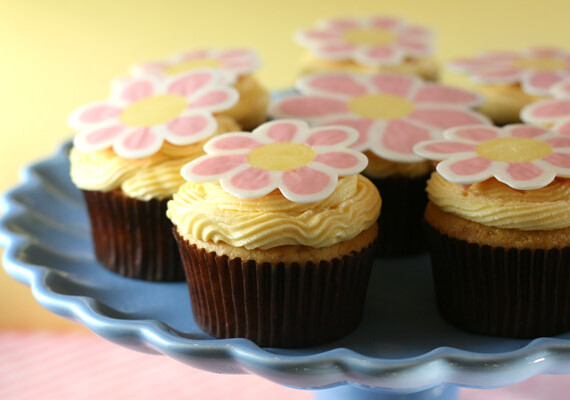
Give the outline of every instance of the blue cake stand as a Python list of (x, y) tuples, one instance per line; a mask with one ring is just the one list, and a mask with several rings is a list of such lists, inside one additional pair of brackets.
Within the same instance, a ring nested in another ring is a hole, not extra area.
[(123, 278), (102, 268), (94, 258), (87, 215), (81, 194), (70, 181), (68, 157), (69, 146), (67, 142), (51, 157), (22, 170), (21, 184), (2, 196), (3, 216), (0, 221), (0, 239), (4, 249), (3, 267), (15, 279), (29, 285), (37, 301), (48, 310), (81, 323), (98, 335), (114, 343), (142, 352), (163, 354), (196, 368), (219, 373), (253, 373), (280, 384), (292, 387), (316, 390), (317, 399), (455, 399), (457, 386), (488, 388), (510, 385), (542, 373), (553, 374), (570, 373), (570, 334), (532, 340), (518, 340), (470, 334), (456, 328), (442, 320), (436, 311), (428, 256), (394, 260), (376, 260), (371, 280), (363, 320), (357, 330), (341, 340), (318, 347), (301, 349), (261, 348), (246, 339), (216, 340), (195, 325), (185, 283), (152, 283)]

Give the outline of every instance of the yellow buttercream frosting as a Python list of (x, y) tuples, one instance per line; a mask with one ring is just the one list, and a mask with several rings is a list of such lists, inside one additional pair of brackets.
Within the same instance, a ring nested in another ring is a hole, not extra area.
[(350, 60), (332, 60), (320, 59), (308, 53), (301, 62), (301, 75), (311, 74), (320, 72), (345, 71), (357, 73), (366, 73), (383, 72), (409, 74), (417, 76), (428, 81), (437, 81), (439, 77), (439, 67), (437, 62), (432, 57), (420, 58), (408, 58), (401, 63), (396, 65), (372, 66), (362, 65)]
[(240, 95), (238, 102), (231, 109), (223, 111), (222, 114), (232, 117), (241, 125), (244, 130), (250, 131), (267, 120), (267, 108), (270, 97), (266, 89), (257, 81), (253, 75), (249, 74), (239, 77), (233, 85)]
[(448, 181), (435, 171), (428, 181), (427, 186), (428, 198), (437, 206), (444, 211), (483, 225), (509, 229), (530, 230), (552, 230), (570, 227), (570, 180), (564, 179), (556, 179), (546, 187), (526, 191), (514, 189), (494, 179), (491, 179), (465, 187)]
[[(165, 141), (161, 149), (151, 156), (139, 159), (127, 159), (116, 154), (111, 148), (100, 151), (84, 153), (75, 148), (71, 150), (70, 156), (71, 166), (71, 177), (76, 186), (84, 190), (107, 192), (119, 188), (126, 196), (144, 201), (168, 198), (185, 182), (180, 173), (181, 168), (190, 161), (204, 154), (203, 145), (212, 137), (209, 137), (199, 142), (184, 146), (176, 146)], [(218, 128), (215, 134), (241, 130), (240, 126), (231, 118), (226, 116), (215, 117), (218, 123)]]
[(433, 163), (429, 160), (411, 163), (398, 163), (381, 158), (369, 151), (364, 153), (368, 158), (368, 164), (363, 174), (369, 177), (378, 179), (390, 177), (418, 178), (419, 177), (428, 175), (433, 169)]
[(486, 97), (486, 102), (477, 109), (487, 116), (497, 125), (503, 125), (511, 123), (520, 123), (520, 112), (522, 108), (531, 103), (542, 99), (541, 97), (528, 94), (523, 91), (519, 84), (490, 84), (488, 85), (478, 85), (474, 87)]
[(317, 248), (330, 246), (353, 238), (374, 224), (380, 213), (381, 199), (376, 188), (368, 179), (361, 175), (340, 178), (338, 185), (334, 192), (324, 200), (313, 203), (296, 203), (288, 200), (277, 190), (263, 197), (252, 200), (240, 199), (224, 191), (217, 182), (200, 183), (188, 182), (183, 185), (168, 204), (167, 215), (176, 226), (180, 234), (205, 242), (217, 243), (221, 242), (248, 249), (267, 249), (288, 245), (303, 245)]

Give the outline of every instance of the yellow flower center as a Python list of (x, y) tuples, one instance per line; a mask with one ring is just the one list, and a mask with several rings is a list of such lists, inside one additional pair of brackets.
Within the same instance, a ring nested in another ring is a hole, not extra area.
[(122, 123), (128, 126), (139, 127), (145, 127), (162, 124), (171, 120), (179, 116), (188, 105), (187, 101), (183, 96), (168, 94), (163, 95), (151, 96), (137, 101), (125, 108), (120, 115), (120, 119)]
[(179, 74), (184, 72), (198, 69), (203, 68), (221, 68), (221, 63), (217, 60), (205, 58), (203, 59), (199, 59), (184, 61), (170, 66), (165, 68), (163, 72), (166, 75), (174, 75)]
[(414, 109), (413, 103), (399, 96), (383, 94), (377, 95), (367, 95), (355, 97), (348, 102), (348, 107), (350, 111), (364, 118), (377, 119), (395, 119), (404, 117), (410, 114)]
[(355, 29), (347, 30), (343, 35), (343, 39), (348, 43), (355, 45), (378, 45), (380, 46), (389, 44), (394, 42), (396, 38), (394, 34), (387, 30), (379, 29), (361, 28), (363, 29)]
[(256, 148), (249, 152), (247, 159), (249, 164), (254, 167), (266, 170), (278, 171), (291, 170), (307, 165), (315, 159), (316, 153), (312, 148), (304, 144), (284, 142), (278, 142), (265, 145)]
[(557, 58), (541, 57), (529, 59), (523, 59), (515, 60), (512, 64), (512, 66), (518, 69), (526, 70), (545, 71), (552, 71), (562, 69), (566, 67), (566, 62)]
[(476, 148), (476, 153), (482, 157), (490, 160), (506, 162), (526, 162), (544, 158), (553, 152), (552, 147), (546, 143), (534, 139), (526, 138), (510, 138), (501, 138), (493, 139), (480, 143)]

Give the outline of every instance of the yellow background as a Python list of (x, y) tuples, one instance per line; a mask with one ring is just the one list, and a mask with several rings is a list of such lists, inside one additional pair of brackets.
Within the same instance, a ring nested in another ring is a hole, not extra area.
[[(48, 156), (59, 143), (71, 134), (65, 123), (66, 115), (77, 106), (106, 97), (110, 80), (125, 73), (130, 64), (169, 55), (180, 50), (204, 46), (224, 47), (245, 45), (258, 49), (265, 63), (258, 76), (270, 89), (291, 86), (302, 50), (291, 41), (291, 33), (294, 29), (313, 25), (316, 19), (329, 16), (362, 15), (377, 13), (398, 15), (436, 30), (438, 54), (440, 61), (489, 49), (519, 49), (529, 45), (547, 44), (570, 48), (570, 1), (481, 0), (466, 1), (456, 0), (284, 0), (206, 0), (166, 1), (148, 0), (70, 1), (43, 0), (29, 1), (0, 0), (0, 163), (0, 190), (4, 191), (18, 182), (18, 172), (22, 166), (36, 159)], [(35, 302), (28, 288), (14, 281), (1, 270), (0, 275), (0, 328), (84, 329), (44, 310)]]

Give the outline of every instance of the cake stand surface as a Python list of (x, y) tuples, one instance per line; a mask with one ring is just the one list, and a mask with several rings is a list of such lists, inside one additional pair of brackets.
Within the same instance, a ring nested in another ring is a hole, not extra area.
[(106, 270), (95, 261), (91, 243), (88, 219), (81, 194), (70, 181), (68, 155), (70, 145), (66, 142), (53, 156), (23, 170), (20, 185), (2, 196), (2, 217), (0, 221), (0, 240), (5, 250), (2, 264), (10, 276), (30, 286), (34, 296), (42, 306), (59, 315), (78, 321), (100, 336), (119, 345), (143, 352), (164, 354), (193, 367), (219, 373), (253, 373), (280, 384), (303, 389), (323, 389), (316, 392), (317, 399), (454, 399), (457, 386), (488, 388), (510, 385), (542, 373), (553, 374), (570, 373), (570, 334), (532, 340), (511, 339), (469, 334), (450, 325), (440, 318), (435, 307), (428, 257), (424, 255), (412, 258), (392, 260), (375, 260), (363, 320), (355, 332), (338, 341), (317, 347), (301, 349), (261, 348), (246, 339), (217, 340), (205, 333), (194, 323), (186, 283), (151, 283), (121, 277)]

